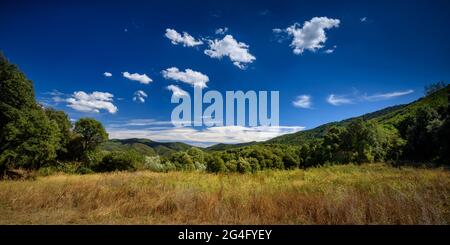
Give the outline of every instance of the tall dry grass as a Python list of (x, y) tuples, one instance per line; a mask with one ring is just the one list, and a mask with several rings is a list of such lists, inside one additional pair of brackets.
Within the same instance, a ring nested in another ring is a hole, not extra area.
[(0, 224), (97, 224), (101, 223), (114, 224), (450, 224), (450, 172), (440, 169), (431, 170), (407, 168), (398, 169), (379, 164), (371, 164), (359, 166), (352, 165), (323, 167), (304, 170), (280, 171), (266, 171), (253, 174), (210, 174), (195, 172), (183, 172), (161, 173), (146, 172), (98, 174), (86, 175), (56, 175), (23, 181), (0, 181)]

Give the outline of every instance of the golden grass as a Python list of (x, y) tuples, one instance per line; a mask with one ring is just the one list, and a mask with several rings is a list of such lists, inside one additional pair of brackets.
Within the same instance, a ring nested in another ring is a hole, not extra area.
[(279, 171), (265, 171), (254, 174), (212, 174), (193, 172), (156, 173), (144, 171), (131, 173), (127, 172), (85, 175), (66, 175), (62, 174), (22, 181), (0, 181), (0, 224), (183, 224), (450, 224), (450, 172), (442, 169), (433, 169), (394, 168), (381, 164), (368, 164), (360, 166), (351, 165), (322, 167), (305, 170)]

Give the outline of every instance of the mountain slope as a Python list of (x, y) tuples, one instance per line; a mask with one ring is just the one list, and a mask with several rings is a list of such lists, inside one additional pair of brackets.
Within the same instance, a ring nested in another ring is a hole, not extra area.
[(157, 155), (167, 156), (175, 152), (180, 151), (184, 151), (189, 149), (193, 147), (193, 146), (184, 143), (178, 142), (158, 142), (147, 139), (140, 139), (133, 138), (129, 139), (114, 139), (110, 140), (102, 145), (102, 150), (109, 151), (117, 151), (128, 150), (133, 149), (143, 154), (148, 156)]
[(415, 112), (419, 108), (423, 106), (429, 106), (435, 109), (448, 105), (448, 99), (450, 92), (450, 85), (447, 86), (427, 96), (421, 98), (409, 104), (399, 105), (385, 108), (381, 110), (365, 114), (361, 116), (347, 119), (337, 122), (328, 123), (312, 129), (284, 135), (276, 137), (263, 143), (266, 143), (295, 144), (296, 145), (308, 142), (315, 139), (323, 137), (327, 129), (328, 128), (333, 125), (339, 126), (343, 126), (356, 119), (371, 120), (381, 124), (395, 126), (402, 120)]

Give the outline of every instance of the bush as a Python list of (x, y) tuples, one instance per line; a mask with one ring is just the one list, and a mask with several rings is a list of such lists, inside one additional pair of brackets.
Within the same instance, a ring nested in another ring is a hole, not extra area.
[(239, 159), (237, 162), (236, 168), (239, 173), (248, 173), (252, 171), (252, 167), (249, 162), (246, 159), (240, 158)]
[(206, 170), (209, 172), (217, 173), (220, 172), (225, 172), (227, 169), (223, 160), (218, 156), (213, 156), (207, 163)]
[(101, 162), (92, 168), (98, 172), (122, 171), (136, 171), (136, 166), (144, 161), (143, 156), (134, 151), (128, 151), (124, 152), (111, 152), (104, 156)]

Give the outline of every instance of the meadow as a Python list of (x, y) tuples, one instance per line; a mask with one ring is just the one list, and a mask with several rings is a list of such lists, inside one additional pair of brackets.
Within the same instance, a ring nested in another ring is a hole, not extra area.
[(450, 224), (450, 171), (442, 169), (427, 169), (404, 167), (398, 168), (379, 163), (357, 165), (339, 165), (293, 170), (267, 170), (254, 173), (220, 173), (216, 174), (196, 171), (160, 173), (146, 171), (99, 173), (82, 175), (57, 173), (49, 176), (39, 176), (30, 180), (0, 180), (0, 224)]

